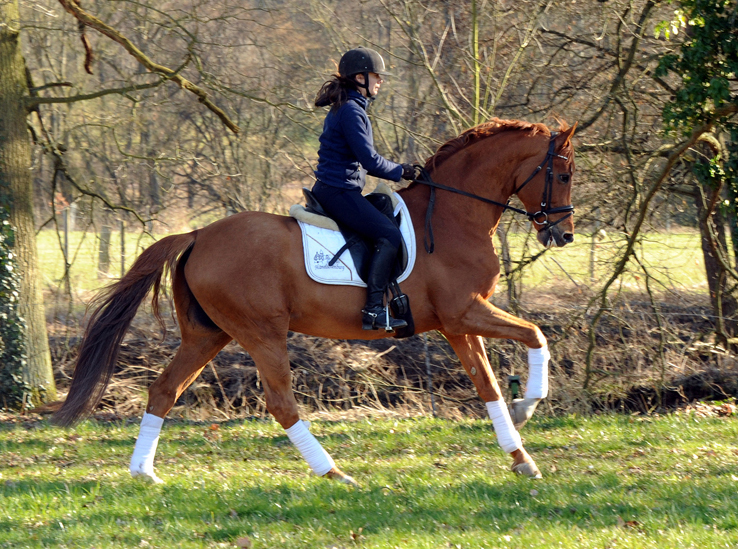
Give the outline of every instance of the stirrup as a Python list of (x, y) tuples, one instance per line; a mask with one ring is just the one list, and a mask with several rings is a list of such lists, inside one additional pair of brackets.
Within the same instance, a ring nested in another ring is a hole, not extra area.
[(388, 307), (387, 307), (370, 310), (362, 309), (362, 328), (365, 330), (378, 330), (381, 326), (386, 332), (391, 333), (398, 329), (407, 327), (407, 322), (401, 319), (396, 319), (390, 316)]

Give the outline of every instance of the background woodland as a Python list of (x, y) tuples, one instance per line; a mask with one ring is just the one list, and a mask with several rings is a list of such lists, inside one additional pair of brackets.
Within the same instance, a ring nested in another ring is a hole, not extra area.
[[(362, 44), (380, 50), (393, 74), (370, 109), (377, 149), (391, 160), (421, 163), (449, 138), (492, 117), (543, 122), (552, 127), (577, 123), (575, 191), (577, 238), (590, 242), (599, 274), (576, 280), (563, 269), (537, 287), (524, 284), (526, 273), (552, 253), (535, 246), (527, 223), (506, 214), (496, 237), (505, 273), (496, 299), (508, 309), (540, 323), (553, 344), (554, 410), (628, 406), (650, 411), (678, 398), (735, 396), (737, 389), (725, 381), (736, 368), (731, 348), (736, 344), (736, 209), (734, 185), (737, 46), (735, 2), (628, 0), (486, 0), (410, 1), (226, 0), (162, 2), (127, 0), (73, 2), (0, 0), (3, 27), (18, 37), (26, 78), (24, 122), (28, 136), (29, 209), (22, 213), (9, 175), (2, 182), (15, 235), (9, 234), (22, 277), (39, 276), (32, 239), (54, 231), (67, 267), (63, 275), (31, 291), (18, 280), (19, 313), (31, 330), (40, 306), (24, 305), (24, 296), (43, 292), (48, 314), (34, 325), (47, 322), (52, 335), (51, 353), (30, 339), (17, 371), (11, 368), (11, 345), (3, 347), (6, 375), (0, 394), (17, 394), (21, 402), (53, 400), (51, 354), (60, 383), (69, 374), (81, 328), (81, 307), (92, 295), (69, 283), (74, 250), (63, 244), (64, 227), (95, 239), (101, 274), (119, 275), (110, 245), (111, 232), (166, 234), (186, 231), (246, 209), (284, 214), (312, 181), (324, 111), (313, 106), (316, 90), (332, 74), (343, 51)], [(395, 344), (403, 358), (393, 360), (389, 341), (377, 347), (296, 338), (293, 342), (297, 386), (306, 388), (303, 402), (314, 406), (419, 403), (427, 386), (424, 354), (434, 359), (437, 398), (462, 412), (471, 408), (466, 393), (471, 387), (440, 337), (430, 335), (430, 351), (417, 340)], [(705, 267), (699, 292), (671, 279), (667, 265), (650, 262), (644, 250), (651, 234), (696, 233)], [(210, 398), (216, 405), (261, 410), (257, 376), (249, 359), (233, 351), (215, 359), (223, 374), (206, 369)], [(510, 342), (494, 342), (489, 349), (499, 375), (524, 371), (522, 351)], [(140, 368), (143, 353), (167, 359), (167, 342), (155, 351), (132, 342), (131, 363)], [(307, 393), (319, 385), (331, 394), (329, 401)], [(606, 255), (594, 256), (601, 237), (610, 242)], [(202, 402), (197, 385), (187, 398)], [(32, 228), (20, 221), (32, 211)], [(33, 377), (45, 368), (46, 382)]]

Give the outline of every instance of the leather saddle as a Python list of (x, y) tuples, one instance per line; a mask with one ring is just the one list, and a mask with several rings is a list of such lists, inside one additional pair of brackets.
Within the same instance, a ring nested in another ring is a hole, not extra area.
[[(372, 244), (353, 231), (337, 223), (346, 243), (335, 255), (328, 264), (333, 265), (345, 251), (349, 251), (360, 277), (366, 281), (373, 251)], [(399, 229), (401, 219), (400, 214), (394, 216), (392, 200), (387, 194), (377, 193), (372, 193), (364, 196), (374, 207), (384, 215)], [(312, 213), (330, 218), (324, 210), (310, 189), (302, 188), (306, 203), (305, 209)], [(408, 259), (407, 248), (403, 239), (391, 280), (395, 280), (404, 270), (407, 265)]]
[[(394, 337), (399, 338), (409, 337), (414, 334), (414, 325), (408, 297), (400, 289), (397, 279), (407, 266), (408, 260), (408, 251), (404, 238), (390, 279), (389, 289), (393, 297), (389, 303), (394, 317), (405, 320), (409, 325), (405, 328), (398, 330)], [(360, 277), (366, 282), (373, 252), (373, 245), (358, 234), (336, 222), (346, 242), (336, 253), (328, 265), (333, 265), (348, 249)], [(391, 197), (383, 193), (372, 193), (364, 196), (367, 200), (399, 229), (401, 220), (401, 214), (395, 216)], [(306, 203), (305, 209), (311, 213), (332, 219), (324, 210), (310, 189), (302, 188)]]

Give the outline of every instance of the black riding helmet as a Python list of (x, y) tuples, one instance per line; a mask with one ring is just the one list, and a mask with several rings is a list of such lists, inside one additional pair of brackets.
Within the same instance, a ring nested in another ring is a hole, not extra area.
[(340, 76), (348, 78), (352, 77), (358, 74), (364, 74), (364, 84), (356, 82), (357, 85), (366, 89), (368, 97), (372, 97), (369, 87), (369, 73), (375, 73), (381, 76), (393, 76), (386, 71), (384, 60), (378, 52), (372, 49), (361, 47), (348, 50), (341, 58), (339, 64), (339, 72)]

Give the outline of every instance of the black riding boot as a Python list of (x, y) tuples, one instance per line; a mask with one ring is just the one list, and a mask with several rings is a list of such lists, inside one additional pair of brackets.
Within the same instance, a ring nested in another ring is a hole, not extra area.
[(364, 330), (375, 330), (382, 328), (389, 332), (406, 327), (408, 322), (400, 319), (395, 319), (389, 316), (388, 310), (384, 305), (384, 297), (391, 273), (397, 257), (398, 250), (388, 240), (381, 238), (376, 243), (374, 254), (372, 258), (367, 280), (367, 301), (362, 313), (362, 324)]

